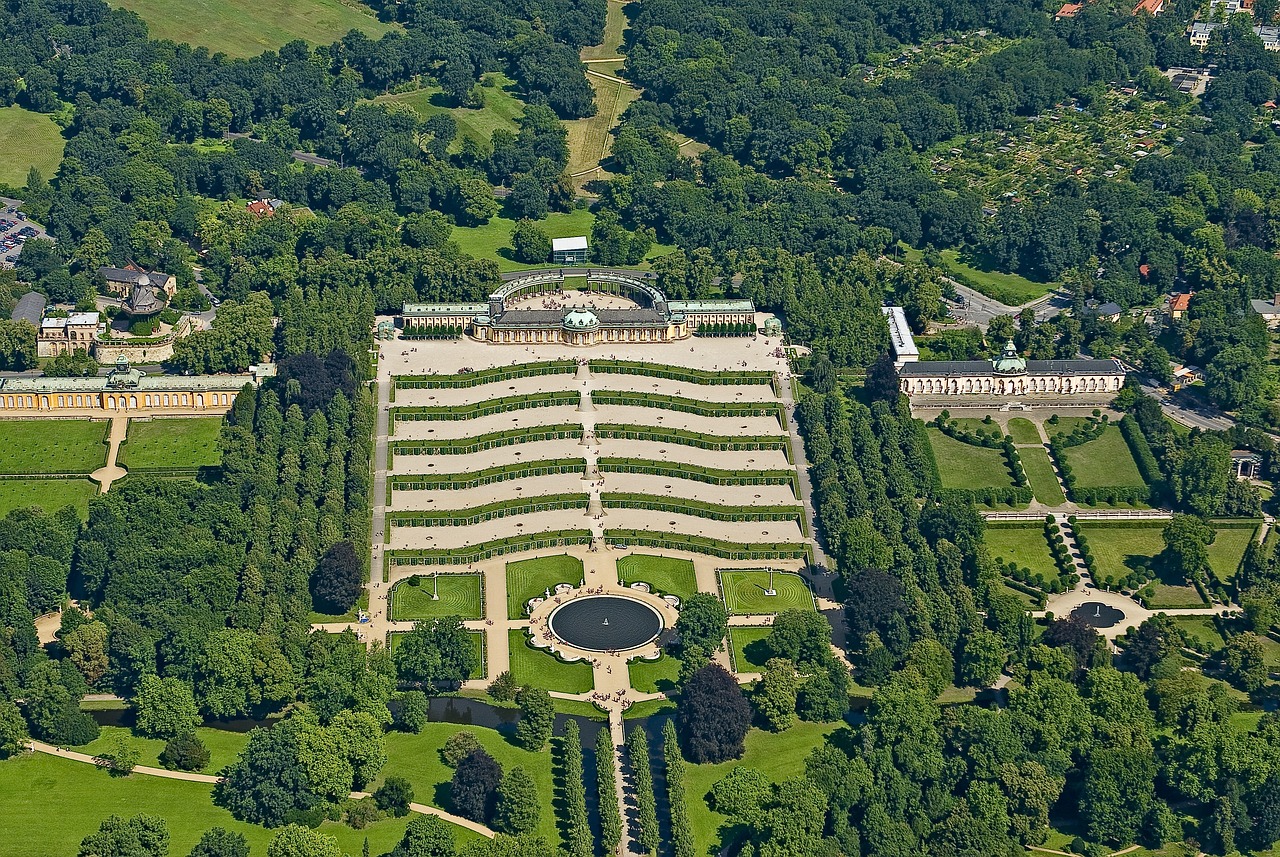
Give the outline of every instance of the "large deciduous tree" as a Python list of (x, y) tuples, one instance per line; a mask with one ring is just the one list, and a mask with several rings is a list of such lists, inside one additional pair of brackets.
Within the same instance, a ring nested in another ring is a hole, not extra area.
[(340, 541), (329, 548), (322, 557), (311, 577), (311, 591), (315, 608), (320, 612), (334, 614), (344, 614), (354, 607), (362, 589), (365, 576), (364, 566), (350, 541)]
[(450, 794), (453, 811), (466, 818), (482, 823), (487, 823), (493, 813), (497, 798), (499, 786), (503, 778), (502, 767), (482, 748), (477, 748), (459, 762), (452, 777)]
[(744, 741), (752, 719), (751, 707), (733, 677), (722, 666), (712, 663), (694, 673), (684, 687), (677, 704), (677, 722), (685, 756), (693, 763), (715, 763), (740, 758), (744, 750)]

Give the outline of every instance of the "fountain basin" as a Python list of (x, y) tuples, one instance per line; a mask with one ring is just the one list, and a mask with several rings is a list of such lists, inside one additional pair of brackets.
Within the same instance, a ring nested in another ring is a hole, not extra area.
[(663, 630), (663, 618), (655, 608), (639, 600), (618, 595), (594, 595), (574, 599), (556, 607), (548, 618), (548, 626), (552, 634), (574, 648), (595, 652), (636, 649), (655, 640)]

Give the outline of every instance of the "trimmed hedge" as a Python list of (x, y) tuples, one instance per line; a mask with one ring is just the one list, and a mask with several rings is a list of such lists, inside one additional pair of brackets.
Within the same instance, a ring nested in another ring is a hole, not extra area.
[(467, 388), (483, 384), (503, 381), (520, 378), (557, 374), (568, 374), (576, 371), (576, 361), (569, 360), (528, 363), (498, 367), (475, 371), (458, 373), (453, 375), (398, 375), (393, 378), (395, 389), (436, 389)]
[(743, 322), (739, 323), (726, 323), (698, 324), (694, 335), (710, 337), (728, 337), (754, 335), (758, 328), (752, 323)]
[(798, 506), (727, 506), (689, 499), (629, 492), (601, 493), (601, 504), (607, 509), (639, 509), (691, 515), (697, 517), (726, 522), (771, 521), (796, 521), (803, 529), (804, 509)]
[(467, 420), (517, 410), (536, 408), (577, 405), (581, 395), (576, 391), (554, 391), (525, 395), (506, 396), (457, 406), (412, 406), (391, 408), (391, 422), (400, 421), (448, 421)]
[(654, 531), (622, 529), (607, 529), (604, 534), (606, 542), (626, 546), (647, 547), (707, 554), (725, 559), (744, 560), (785, 559), (809, 559), (809, 549), (807, 545), (791, 543), (737, 543), (701, 536)]
[(793, 470), (728, 470), (685, 464), (671, 463), (657, 460), (634, 458), (600, 458), (598, 464), (599, 470), (606, 472), (629, 473), (686, 479), (703, 483), (726, 486), (773, 485), (791, 485), (795, 489), (796, 477)]
[(463, 490), (493, 483), (539, 476), (586, 472), (585, 460), (581, 458), (564, 458), (523, 462), (487, 468), (483, 470), (456, 474), (420, 474), (393, 476), (388, 483), (388, 492), (395, 490)]
[(1142, 477), (1151, 487), (1152, 498), (1165, 495), (1167, 483), (1147, 440), (1136, 420), (1131, 415), (1125, 415), (1119, 422), (1120, 431), (1126, 442)]
[(621, 360), (595, 359), (587, 361), (592, 373), (639, 375), (712, 386), (772, 384), (774, 373), (766, 371), (730, 371), (720, 372), (687, 368), (673, 365)]
[(741, 451), (780, 450), (786, 453), (788, 461), (793, 461), (789, 438), (782, 436), (732, 436), (707, 434), (680, 429), (628, 424), (612, 424), (606, 423), (595, 426), (596, 437), (603, 439), (623, 439), (671, 443), (714, 451)]
[(388, 527), (468, 526), (494, 519), (538, 512), (572, 509), (585, 509), (588, 505), (588, 496), (584, 494), (555, 494), (542, 496), (514, 498), (465, 509), (443, 509), (436, 511), (387, 511), (386, 516)]
[(935, 496), (940, 500), (958, 498), (975, 504), (991, 506), (1003, 505), (1018, 506), (1029, 505), (1034, 498), (1030, 487), (989, 487), (977, 489), (938, 489)]
[(425, 326), (421, 327), (406, 328), (400, 332), (400, 338), (408, 340), (426, 340), (457, 339), (462, 337), (466, 330), (465, 326)]
[(452, 565), (471, 564), (507, 554), (520, 553), (551, 548), (590, 544), (593, 539), (590, 529), (565, 529), (535, 533), (522, 534), (459, 548), (437, 549), (405, 549), (386, 552), (387, 566)]
[(538, 426), (525, 429), (507, 429), (466, 438), (431, 440), (405, 440), (391, 441), (390, 452), (395, 455), (469, 454), (494, 448), (525, 443), (553, 440), (581, 438), (582, 427), (574, 424), (559, 424), (548, 426)]
[[(1065, 454), (1065, 449), (1100, 437), (1100, 433), (1086, 440), (1068, 443), (1065, 439), (1077, 436), (1057, 434), (1050, 437), (1049, 448), (1067, 491), (1069, 499), (1076, 503), (1084, 505), (1097, 505), (1101, 503), (1116, 505), (1123, 503), (1131, 505), (1151, 501), (1153, 497), (1153, 489), (1150, 485), (1136, 486), (1104, 486), (1085, 488), (1079, 486)], [(1106, 427), (1105, 421), (1099, 421), (1104, 431)]]
[(783, 404), (776, 402), (711, 402), (670, 395), (661, 395), (624, 391), (601, 390), (592, 392), (592, 402), (597, 405), (608, 405), (657, 408), (708, 417), (774, 416), (784, 428), (786, 420)]

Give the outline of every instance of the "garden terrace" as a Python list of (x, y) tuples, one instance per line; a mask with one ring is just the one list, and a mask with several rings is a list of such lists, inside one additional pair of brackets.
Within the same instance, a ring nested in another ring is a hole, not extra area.
[(483, 587), (483, 576), (479, 574), (455, 574), (433, 575), (432, 581), (416, 575), (401, 581), (394, 586), (390, 594), (390, 616), (391, 621), (419, 620), (454, 615), (467, 619), (483, 619), (484, 592)]
[(526, 533), (514, 536), (455, 548), (401, 549), (386, 552), (386, 561), (389, 568), (410, 566), (453, 565), (473, 564), (496, 556), (577, 545), (588, 545), (593, 540), (589, 529), (561, 529)]
[(661, 532), (630, 529), (606, 529), (604, 533), (606, 541), (613, 545), (639, 547), (644, 547), (700, 553), (732, 560), (809, 559), (809, 547), (801, 543), (737, 543), (714, 538), (669, 532)]
[[(384, 537), (390, 549), (405, 549), (426, 548), (449, 549), (462, 548), (470, 545), (518, 537), (525, 533), (553, 532), (565, 528), (566, 523), (581, 521), (584, 527), (589, 525), (584, 511), (567, 513), (563, 510), (511, 514), (465, 525), (404, 526), (386, 528)], [(455, 510), (445, 510), (446, 515)], [(407, 512), (411, 517), (417, 513)]]
[[(771, 574), (767, 569), (750, 569), (740, 570), (718, 569), (717, 574), (719, 588), (727, 610), (732, 615), (774, 614), (787, 610), (800, 610), (813, 611), (817, 609), (812, 592), (803, 578), (796, 574), (782, 571), (775, 571)], [(771, 579), (775, 595), (767, 595)]]
[(597, 390), (592, 392), (592, 400), (595, 405), (655, 408), (713, 418), (752, 417), (774, 416), (784, 429), (786, 425), (785, 409), (779, 402), (711, 402), (668, 395), (658, 395), (628, 391)]
[(637, 509), (682, 514), (724, 522), (771, 521), (795, 521), (803, 533), (806, 528), (804, 509), (798, 506), (724, 506), (689, 499), (623, 492), (601, 493), (601, 502), (606, 509)]
[(388, 526), (392, 528), (415, 527), (465, 527), (507, 517), (559, 510), (586, 508), (588, 503), (588, 495), (576, 493), (514, 498), (465, 509), (443, 509), (436, 511), (388, 511), (386, 515)]
[(595, 433), (598, 438), (636, 440), (677, 444), (715, 451), (730, 451), (781, 450), (786, 452), (788, 461), (792, 461), (789, 440), (786, 436), (738, 436), (709, 434), (661, 427), (630, 424), (601, 423), (596, 425)]
[(469, 454), (499, 447), (550, 440), (579, 439), (582, 433), (581, 426), (573, 424), (556, 425), (531, 427), (527, 429), (507, 429), (466, 438), (418, 440), (398, 440), (390, 442), (389, 451), (394, 455), (452, 455)]
[(110, 423), (83, 420), (0, 420), (0, 475), (31, 476), (41, 474), (76, 476), (86, 476), (106, 463), (107, 451), (106, 444)]
[(797, 480), (794, 470), (731, 470), (682, 464), (674, 465), (663, 461), (635, 458), (600, 458), (598, 462), (599, 471), (650, 475), (685, 479), (717, 485), (744, 486), (757, 485), (788, 485), (795, 489)]
[(718, 506), (794, 506), (798, 504), (797, 497), (791, 485), (764, 485), (748, 486), (720, 485), (668, 476), (631, 474), (609, 476), (610, 489), (618, 492), (695, 500)]
[(736, 543), (771, 542), (801, 543), (807, 538), (796, 520), (767, 521), (742, 521), (716, 520), (700, 517), (687, 510), (649, 510), (631, 506), (610, 508), (605, 523), (621, 530), (678, 532), (700, 537), (708, 537)]
[(394, 382), (396, 390), (465, 388), (515, 379), (558, 374), (573, 374), (576, 370), (576, 360), (552, 360), (547, 361), (495, 367), (469, 372), (450, 375), (395, 375)]
[(648, 363), (637, 361), (595, 359), (587, 361), (592, 373), (640, 375), (704, 385), (771, 385), (773, 378), (773, 373), (766, 371), (737, 371), (733, 370), (719, 371), (702, 370), (664, 364)]
[(396, 407), (391, 409), (392, 422), (419, 421), (450, 421), (467, 420), (524, 409), (577, 405), (581, 395), (575, 391), (554, 391), (532, 396), (512, 396), (490, 399), (461, 406), (422, 406)]
[(584, 473), (586, 469), (585, 460), (580, 457), (532, 461), (487, 468), (485, 470), (460, 473), (398, 475), (389, 479), (388, 490), (463, 490), (493, 483), (542, 476), (575, 473)]
[(580, 474), (569, 473), (505, 482), (494, 482), (479, 486), (448, 491), (430, 490), (397, 490), (390, 496), (389, 508), (398, 512), (411, 512), (418, 510), (452, 511), (523, 498), (559, 494), (579, 494), (585, 492), (584, 483)]
[(398, 407), (465, 407), (490, 397), (501, 396), (505, 398), (524, 397), (534, 397), (553, 392), (566, 392), (576, 390), (575, 377), (569, 373), (560, 375), (512, 379), (511, 381), (476, 387), (439, 389), (411, 389), (398, 391), (394, 400)]

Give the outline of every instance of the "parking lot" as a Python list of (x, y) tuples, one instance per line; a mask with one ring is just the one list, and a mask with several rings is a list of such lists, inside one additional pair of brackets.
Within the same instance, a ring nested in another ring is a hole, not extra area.
[(43, 228), (27, 220), (26, 215), (18, 210), (20, 201), (0, 197), (0, 252), (0, 267), (12, 268), (22, 250), (23, 244), (28, 240), (35, 237), (48, 238)]

